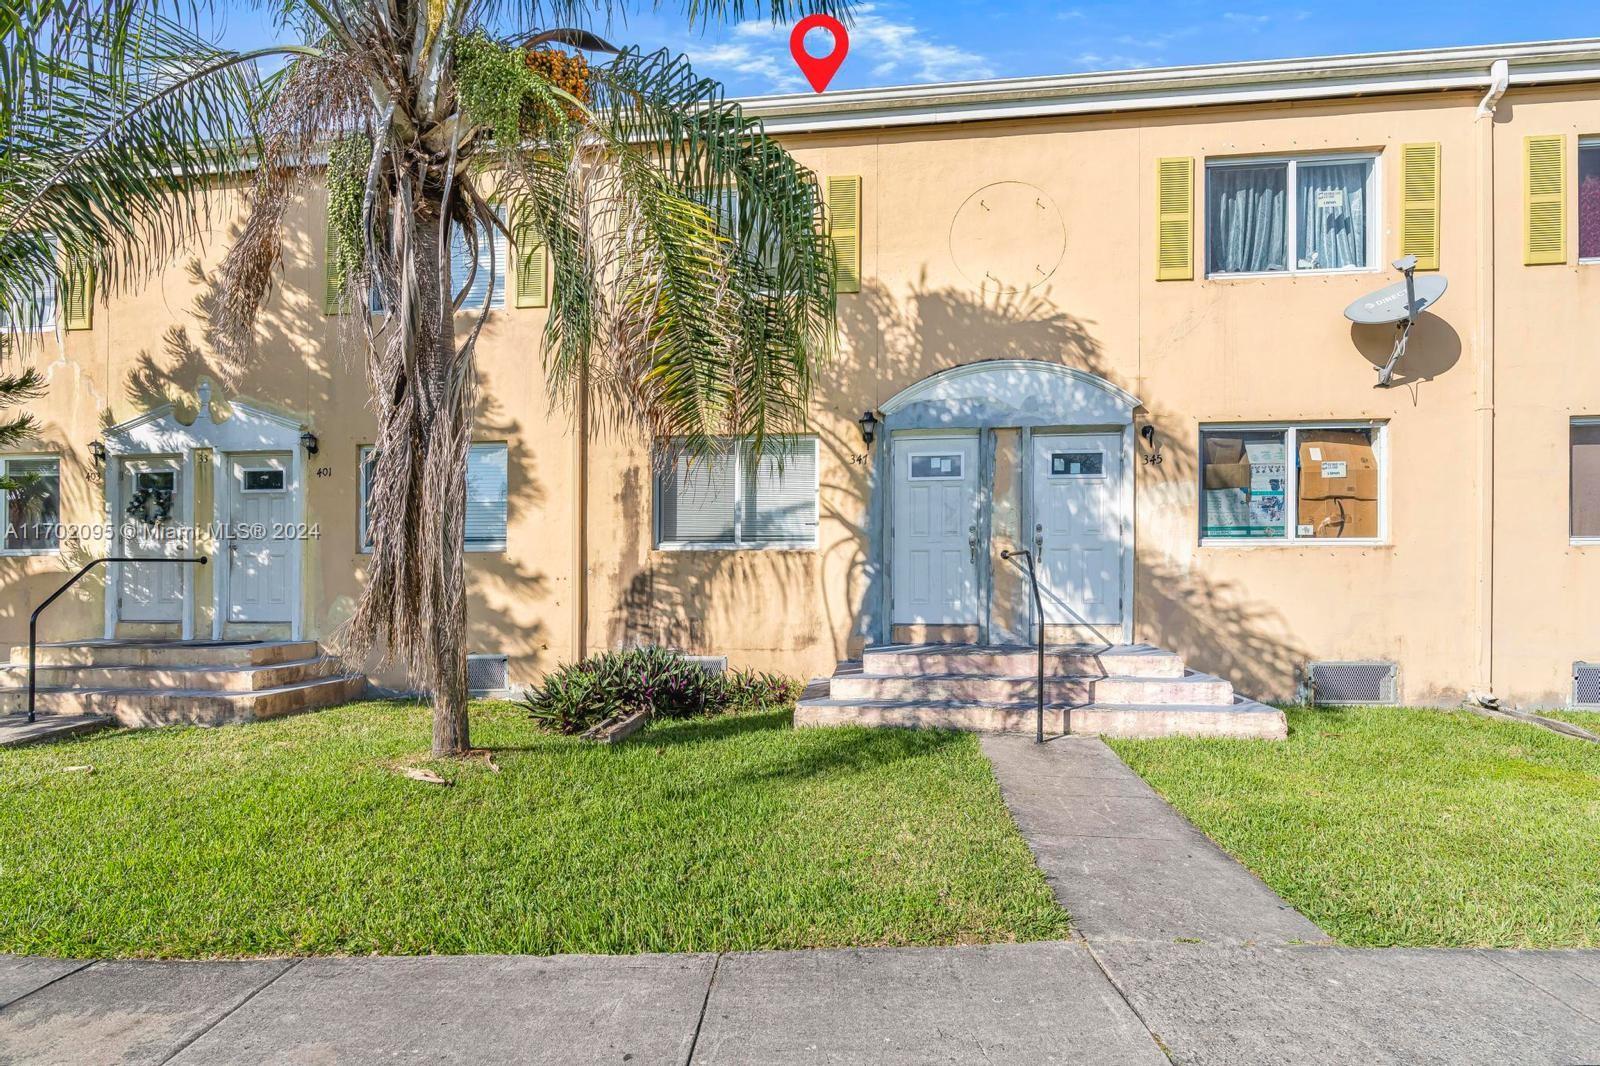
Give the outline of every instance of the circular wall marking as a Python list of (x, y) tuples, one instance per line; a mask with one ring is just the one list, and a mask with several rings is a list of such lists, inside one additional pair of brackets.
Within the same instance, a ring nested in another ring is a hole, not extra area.
[(1065, 227), (1061, 214), (1049, 196), (1040, 188), (1027, 182), (1005, 181), (983, 186), (963, 203), (955, 215), (950, 232), (951, 253), (958, 268), (967, 280), (984, 291), (1000, 293), (1026, 292), (1048, 280), (1059, 267), (1065, 249)]

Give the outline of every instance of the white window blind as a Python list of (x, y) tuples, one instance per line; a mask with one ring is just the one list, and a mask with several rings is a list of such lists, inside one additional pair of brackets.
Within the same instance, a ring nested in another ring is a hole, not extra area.
[[(4, 303), (0, 300), (0, 332), (18, 327), (47, 332), (55, 328), (57, 313), (57, 290), (53, 282), (47, 282), (33, 287), (21, 295), (21, 299), (26, 301), (28, 308), (18, 307), (15, 314), (10, 313)], [(58, 246), (56, 239), (52, 236), (46, 239), (54, 255)]]
[(769, 440), (759, 456), (749, 441), (728, 442), (725, 450), (709, 457), (692, 458), (683, 454), (674, 455), (657, 480), (658, 542), (666, 546), (742, 548), (747, 547), (809, 547), (815, 544), (817, 527), (817, 441), (808, 437)]
[[(459, 226), (451, 226), (452, 279), (459, 295), (465, 287), (466, 297), (459, 305), (463, 311), (481, 309), (492, 285), (491, 308), (504, 308), (506, 300), (506, 279), (510, 264), (508, 243), (504, 232), (498, 228), (487, 229), (480, 227), (478, 234), (477, 271), (470, 284), (466, 284), (468, 276), (472, 273), (473, 263), (465, 233)], [(505, 223), (505, 208), (498, 204), (494, 210), (501, 222)]]
[(469, 454), (466, 489), (465, 544), (467, 550), (492, 551), (505, 549), (508, 506), (507, 446), (503, 444), (474, 444)]
[[(508, 448), (504, 443), (473, 444), (469, 452), (467, 468), (464, 548), (468, 551), (501, 551), (505, 550), (508, 513)], [(372, 447), (364, 447), (361, 452), (361, 503), (359, 517), (363, 551), (370, 551), (372, 546), (367, 530), (367, 511), (374, 459)]]

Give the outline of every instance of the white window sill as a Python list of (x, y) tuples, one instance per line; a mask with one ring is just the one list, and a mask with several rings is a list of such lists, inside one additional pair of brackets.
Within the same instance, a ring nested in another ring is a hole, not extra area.
[(1348, 275), (1367, 275), (1381, 273), (1381, 267), (1354, 267), (1331, 269), (1304, 269), (1246, 272), (1225, 272), (1207, 273), (1204, 279), (1213, 281), (1250, 280), (1267, 278), (1322, 277)]
[(59, 555), (61, 550), (59, 546), (50, 548), (20, 548), (14, 549), (8, 548), (0, 549), (0, 557), (31, 557), (38, 556)]
[[(497, 546), (475, 546), (463, 548), (465, 554), (504, 554), (507, 549), (503, 543)], [(373, 551), (372, 546), (365, 546), (358, 549), (358, 555), (371, 555)]]
[(1600, 547), (1600, 537), (1572, 537), (1568, 539), (1570, 545), (1576, 547)]
[(1600, 257), (1591, 257), (1587, 258), (1579, 258), (1577, 261), (1578, 265), (1600, 265)]
[(813, 542), (775, 543), (771, 544), (722, 542), (714, 543), (690, 542), (661, 542), (656, 545), (656, 550), (666, 552), (734, 552), (757, 551), (794, 551), (813, 552), (817, 550), (817, 544)]
[(1360, 548), (1387, 547), (1390, 543), (1384, 539), (1331, 538), (1302, 538), (1292, 539), (1270, 538), (1202, 538), (1199, 543), (1201, 548), (1241, 548), (1245, 549), (1268, 548), (1297, 548), (1320, 547)]

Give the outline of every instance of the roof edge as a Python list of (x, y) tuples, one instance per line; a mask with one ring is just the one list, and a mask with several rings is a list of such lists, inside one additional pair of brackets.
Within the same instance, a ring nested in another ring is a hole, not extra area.
[(1108, 112), (1484, 88), (1490, 84), (1489, 66), (1498, 58), (1509, 61), (1512, 86), (1600, 81), (1600, 38), (1578, 39), (1330, 56), (846, 90), (822, 94), (797, 94), (744, 98), (740, 102), (747, 116), (761, 118), (770, 133), (795, 133)]

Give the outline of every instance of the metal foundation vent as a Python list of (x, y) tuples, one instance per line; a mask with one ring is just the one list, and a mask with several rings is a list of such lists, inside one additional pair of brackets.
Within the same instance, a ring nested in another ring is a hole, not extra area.
[(1304, 695), (1308, 704), (1337, 706), (1390, 705), (1398, 703), (1397, 664), (1386, 661), (1328, 661), (1308, 663), (1306, 670)]
[(501, 654), (474, 654), (467, 657), (467, 686), (470, 694), (476, 696), (505, 695), (509, 690), (508, 679), (508, 657)]
[(1573, 666), (1572, 708), (1600, 709), (1600, 663), (1576, 662)]

